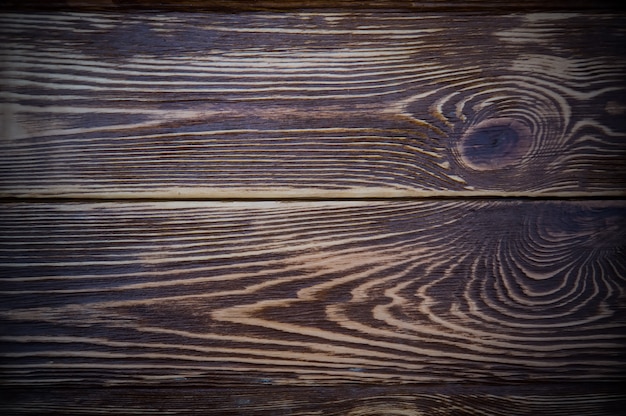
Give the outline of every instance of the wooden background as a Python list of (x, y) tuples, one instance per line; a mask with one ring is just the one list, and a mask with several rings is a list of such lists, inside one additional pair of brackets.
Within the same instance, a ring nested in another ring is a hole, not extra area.
[(383, 2), (368, 4), (315, 2), (160, 2), (158, 11), (149, 2), (55, 1), (39, 7), (30, 2), (6, 2), (0, 15), (0, 401), (3, 414), (114, 414), (420, 415), (433, 414), (532, 415), (617, 415), (626, 409), (626, 107), (626, 18), (607, 3)]

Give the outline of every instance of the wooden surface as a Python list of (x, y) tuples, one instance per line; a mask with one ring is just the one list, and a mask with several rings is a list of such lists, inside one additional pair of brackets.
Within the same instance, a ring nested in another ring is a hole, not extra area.
[(585, 0), (552, 0), (548, 1), (534, 0), (517, 1), (499, 0), (433, 0), (427, 1), (395, 0), (258, 0), (251, 1), (247, 0), (48, 0), (44, 2), (35, 0), (4, 0), (0, 5), (0, 10), (18, 10), (31, 11), (35, 10), (76, 11), (82, 10), (113, 11), (190, 11), (227, 11), (231, 12), (252, 11), (267, 11), (280, 12), (294, 10), (303, 10), (328, 9), (352, 11), (366, 9), (380, 11), (398, 10), (411, 12), (432, 11), (472, 11), (489, 12), (490, 14), (515, 11), (600, 11), (604, 10), (613, 12), (621, 6), (617, 0), (597, 0), (592, 2)]
[[(0, 44), (3, 72), (1, 83), (3, 151), (0, 155), (1, 195), (109, 198), (304, 198), (460, 196), (466, 195), (623, 196), (626, 188), (626, 58), (623, 54), (625, 18), (619, 15), (549, 14), (504, 15), (311, 12), (304, 13), (174, 14), (6, 14), (0, 17)], [(509, 133), (494, 137), (475, 136), (489, 127), (507, 129)]]
[[(307, 2), (303, 11), (294, 2), (183, 2), (181, 7), (203, 13), (151, 12), (148, 2), (55, 1), (36, 7), (27, 1), (3, 3), (0, 28), (0, 413), (38, 414), (395, 415), (620, 415), (626, 407), (626, 68), (624, 16), (604, 9), (608, 3), (570, 4), (572, 10), (594, 9), (594, 13), (528, 13), (567, 8), (565, 3), (443, 2), (371, 2), (361, 5), (381, 10), (353, 10), (354, 2), (339, 2), (329, 11), (323, 1)], [(165, 0), (162, 11), (179, 8)]]
[(487, 388), (448, 386), (436, 388), (420, 386), (419, 388), (402, 386), (386, 387), (343, 386), (321, 387), (237, 388), (135, 388), (67, 389), (33, 388), (27, 391), (16, 389), (0, 390), (4, 395), (0, 410), (18, 415), (61, 415), (76, 414), (91, 415), (116, 414), (229, 415), (245, 416), (250, 415), (288, 415), (292, 416), (325, 415), (370, 416), (467, 415), (564, 416), (579, 415), (612, 416), (623, 414), (626, 399), (618, 386), (602, 385), (576, 385), (576, 389), (562, 387), (558, 385), (512, 386), (507, 387), (491, 386)]

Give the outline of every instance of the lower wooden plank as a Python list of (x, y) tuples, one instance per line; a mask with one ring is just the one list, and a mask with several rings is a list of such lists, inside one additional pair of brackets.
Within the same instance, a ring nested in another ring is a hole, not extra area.
[(427, 387), (322, 387), (294, 388), (272, 387), (225, 389), (179, 388), (122, 389), (118, 388), (88, 389), (52, 389), (34, 388), (26, 390), (10, 389), (0, 390), (3, 400), (0, 409), (3, 415), (21, 415), (36, 414), (65, 415), (128, 414), (139, 415), (156, 414), (179, 415), (199, 414), (206, 415), (300, 415), (397, 416), (444, 415), (519, 416), (525, 415), (566, 416), (576, 415), (613, 416), (621, 414), (626, 407), (626, 395), (615, 386), (586, 384), (563, 387), (556, 385), (465, 387), (460, 385)]
[(626, 378), (626, 201), (409, 201), (277, 202), (15, 203), (0, 205), (0, 344), (2, 385), (148, 386), (164, 384), (214, 386), (320, 386), (347, 383), (375, 384), (610, 381), (623, 382)]

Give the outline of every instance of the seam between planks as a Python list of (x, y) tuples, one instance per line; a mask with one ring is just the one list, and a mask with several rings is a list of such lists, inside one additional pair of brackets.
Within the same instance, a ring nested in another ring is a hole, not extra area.
[(36, 198), (6, 197), (0, 199), (0, 204), (24, 203), (37, 204), (62, 203), (91, 203), (98, 202), (111, 203), (118, 202), (122, 203), (135, 202), (155, 203), (162, 202), (279, 202), (340, 202), (344, 201), (381, 202), (387, 201), (391, 202), (400, 201), (412, 202), (427, 201), (486, 201), (573, 201), (626, 201), (626, 196), (621, 195), (607, 196), (598, 196), (592, 195), (563, 197), (541, 196), (443, 196), (421, 197), (379, 197), (359, 198), (343, 197), (327, 198), (301, 197), (279, 198), (265, 198), (261, 197), (249, 198), (125, 198), (105, 198), (48, 197)]

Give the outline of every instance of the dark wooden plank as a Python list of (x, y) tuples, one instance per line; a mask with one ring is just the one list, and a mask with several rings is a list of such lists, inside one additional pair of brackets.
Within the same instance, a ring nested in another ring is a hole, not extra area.
[(377, 197), (456, 195), (549, 195), (554, 197), (588, 195), (623, 195), (626, 191), (626, 97), (625, 17), (620, 15), (556, 13), (498, 15), (358, 12), (329, 11), (296, 13), (185, 14), (37, 13), (0, 15), (1, 112), (0, 195), (114, 198)]
[(574, 385), (564, 386), (509, 386), (469, 387), (460, 385), (428, 387), (419, 386), (386, 388), (361, 386), (313, 387), (296, 388), (290, 387), (258, 387), (222, 389), (182, 388), (171, 389), (151, 388), (52, 389), (48, 388), (0, 389), (2, 415), (42, 414), (51, 415), (151, 414), (186, 415), (192, 414), (213, 415), (344, 415), (352, 416), (429, 415), (533, 416), (538, 414), (544, 416), (614, 416), (622, 414), (626, 406), (626, 397), (620, 387), (603, 384)]
[(518, 1), (496, 0), (448, 0), (420, 1), (398, 0), (236, 0), (76, 0), (48, 0), (44, 2), (35, 0), (4, 0), (0, 5), (0, 10), (98, 10), (103, 11), (138, 10), (151, 11), (155, 10), (168, 11), (280, 11), (327, 8), (355, 10), (362, 9), (383, 10), (388, 9), (410, 11), (487, 11), (491, 13), (517, 11), (561, 11), (618, 10), (624, 7), (616, 0), (597, 0), (592, 2), (587, 0), (554, 0), (546, 1), (534, 0)]
[(221, 202), (9, 204), (1, 205), (0, 306), (3, 385), (120, 385), (139, 386), (168, 384), (214, 386), (379, 384), (625, 381), (626, 313), (624, 298), (626, 275), (626, 201), (478, 201), (382, 202), (338, 202)]

